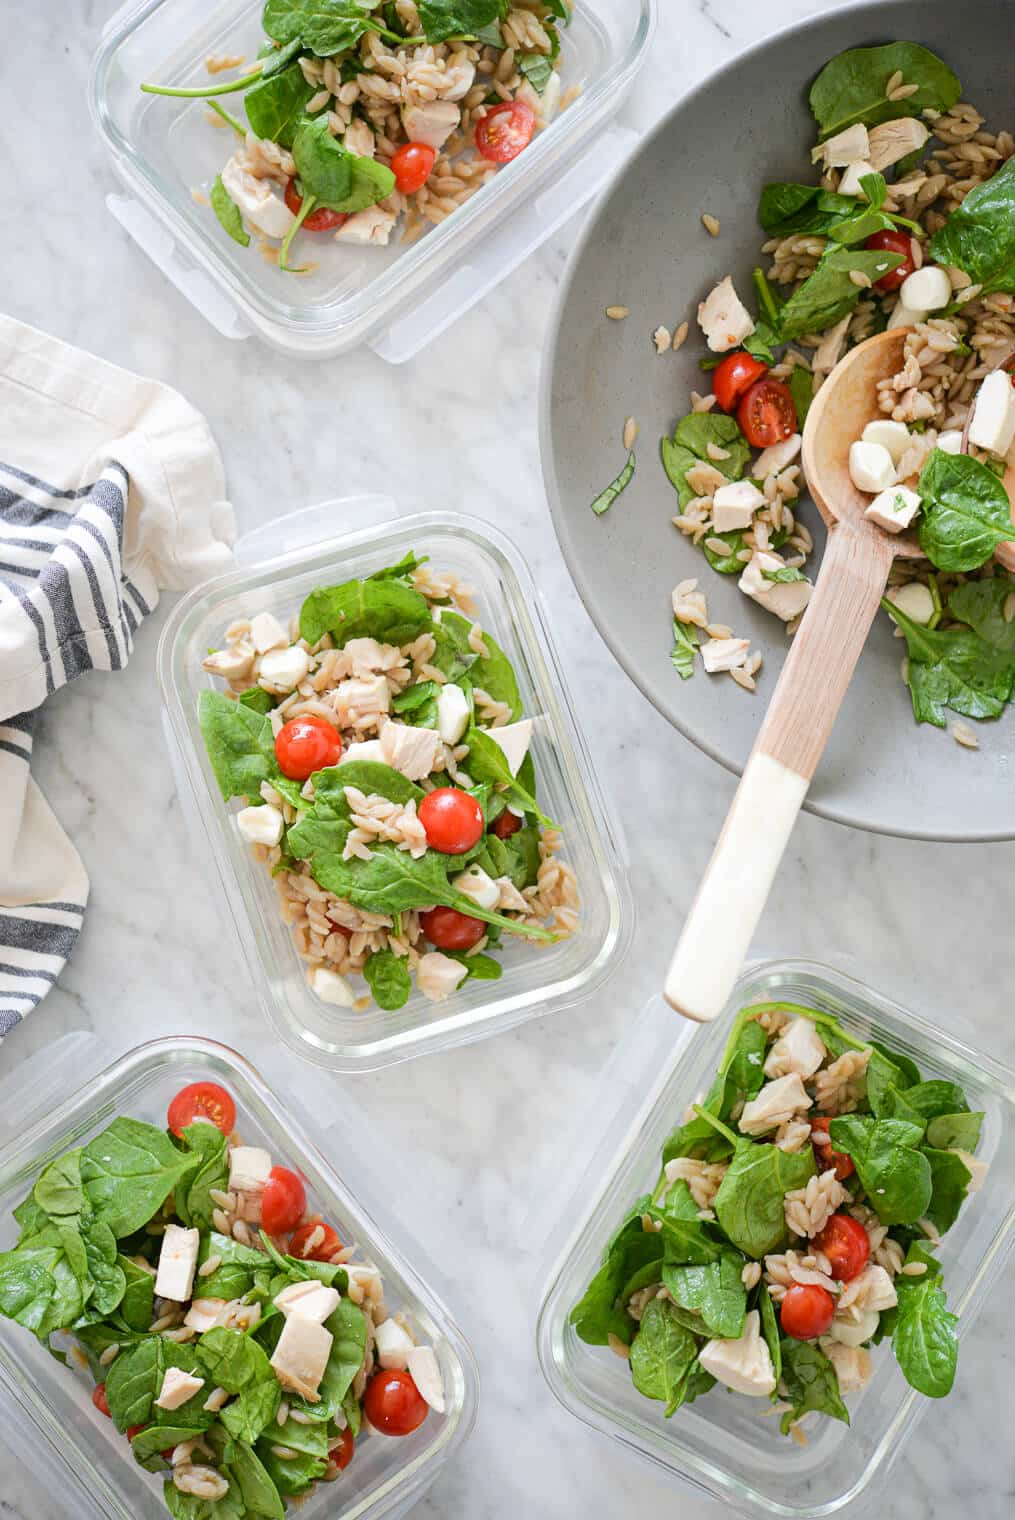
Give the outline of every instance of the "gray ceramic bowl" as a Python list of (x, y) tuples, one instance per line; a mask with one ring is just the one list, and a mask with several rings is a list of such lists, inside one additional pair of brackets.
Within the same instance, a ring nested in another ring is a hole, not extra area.
[[(670, 524), (677, 500), (659, 462), (658, 440), (686, 410), (690, 389), (708, 390), (697, 363), (704, 350), (694, 319), (696, 304), (726, 272), (746, 296), (763, 237), (755, 218), (756, 199), (765, 180), (811, 179), (808, 151), (815, 131), (805, 98), (811, 79), (831, 56), (848, 47), (903, 39), (919, 41), (945, 57), (994, 131), (1015, 126), (1011, 68), (1002, 38), (1011, 38), (1015, 6), (1006, 0), (890, 0), (838, 10), (773, 36), (713, 76), (674, 108), (614, 179), (586, 226), (570, 261), (544, 355), (541, 404), (541, 441), (545, 479), (558, 537), (580, 595), (616, 658), (655, 706), (694, 743), (726, 767), (740, 772), (785, 655), (782, 627), (738, 592), (735, 578), (716, 575)], [(978, 727), (980, 752), (963, 751), (946, 731), (915, 725), (899, 669), (903, 647), (880, 615), (812, 787), (808, 807), (837, 822), (888, 833), (952, 840), (1015, 839), (1015, 713)], [(670, 665), (670, 594), (676, 581), (698, 574), (714, 621), (729, 623), (766, 653), (755, 697), (721, 677), (681, 680)], [(604, 518), (594, 517), (588, 504), (624, 463), (621, 429), (628, 414), (640, 422), (636, 478)], [(680, 353), (656, 358), (650, 336), (659, 322), (673, 328), (686, 317), (693, 324), (688, 343)], [(819, 545), (825, 536), (814, 507), (807, 501), (801, 510)], [(703, 211), (720, 218), (721, 235), (711, 239), (700, 222)], [(631, 308), (626, 322), (608, 321), (603, 310), (616, 303)]]

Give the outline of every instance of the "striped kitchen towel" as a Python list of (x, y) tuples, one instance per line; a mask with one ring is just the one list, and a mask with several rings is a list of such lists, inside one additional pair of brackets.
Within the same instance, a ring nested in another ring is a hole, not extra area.
[(141, 620), (157, 603), (160, 588), (182, 589), (228, 567), (233, 529), (220, 458), (204, 419), (175, 391), (142, 379), (15, 321), (0, 316), (0, 1040), (33, 1009), (57, 979), (78, 937), (90, 886), (83, 863), (30, 775), (36, 712), (47, 696), (84, 670), (118, 670), (126, 664)]

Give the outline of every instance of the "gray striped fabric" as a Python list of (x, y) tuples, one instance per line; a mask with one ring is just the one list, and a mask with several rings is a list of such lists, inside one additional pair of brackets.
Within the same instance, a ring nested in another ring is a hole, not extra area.
[[(86, 669), (117, 670), (127, 662), (138, 625), (150, 609), (148, 597), (123, 573), (122, 555), (128, 488), (126, 472), (112, 461), (91, 484), (76, 490), (61, 489), (0, 461), (0, 691), (14, 689), (21, 713), (0, 718), (0, 1013), (0, 1039), (31, 1011), (54, 983), (76, 943), (87, 898), (87, 878), (75, 852), (29, 777), (35, 712), (46, 696)], [(32, 884), (43, 888), (43, 894), (32, 900)]]

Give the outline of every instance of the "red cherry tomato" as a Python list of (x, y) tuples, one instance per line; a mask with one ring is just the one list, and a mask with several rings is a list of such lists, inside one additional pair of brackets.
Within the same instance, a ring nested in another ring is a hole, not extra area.
[(477, 149), (483, 157), (491, 161), (504, 163), (513, 160), (529, 143), (534, 133), (536, 123), (535, 114), (529, 105), (519, 99), (494, 106), (476, 125), (475, 136)]
[(412, 194), (419, 190), (426, 182), (433, 169), (436, 158), (435, 150), (429, 145), (418, 142), (410, 142), (397, 149), (391, 160), (390, 167), (395, 176), (396, 189), (404, 194)]
[(167, 1116), (168, 1127), (179, 1139), (187, 1127), (197, 1119), (207, 1119), (226, 1136), (235, 1128), (236, 1112), (234, 1101), (226, 1089), (215, 1083), (204, 1081), (190, 1084), (179, 1091), (169, 1105)]
[(91, 1399), (94, 1407), (107, 1417), (111, 1417), (111, 1413), (107, 1401), (105, 1388), (106, 1388), (105, 1382), (101, 1382), (94, 1387), (91, 1394)]
[(262, 1226), (269, 1235), (286, 1234), (296, 1229), (306, 1208), (306, 1194), (303, 1180), (294, 1172), (279, 1165), (271, 1169), (262, 1196)]
[(897, 290), (908, 276), (914, 272), (916, 266), (913, 258), (911, 237), (903, 231), (886, 229), (876, 232), (866, 239), (864, 247), (868, 250), (882, 251), (903, 256), (903, 261), (874, 282), (874, 289), (886, 293)]
[(428, 1413), (428, 1406), (420, 1394), (410, 1374), (405, 1370), (393, 1369), (376, 1372), (367, 1385), (363, 1401), (364, 1413), (373, 1428), (383, 1434), (394, 1436), (408, 1435), (422, 1424)]
[(783, 1333), (798, 1340), (814, 1339), (826, 1333), (832, 1322), (835, 1310), (835, 1302), (831, 1294), (824, 1288), (815, 1284), (794, 1284), (785, 1294), (780, 1307), (780, 1320)]
[(737, 421), (748, 442), (755, 448), (765, 448), (791, 437), (796, 430), (797, 422), (795, 405), (789, 387), (781, 382), (766, 378), (754, 382), (743, 394), (737, 407)]
[(440, 852), (454, 855), (466, 853), (478, 842), (484, 833), (485, 823), (482, 808), (475, 798), (457, 787), (440, 787), (427, 794), (418, 805), (418, 816), (424, 828), (429, 845)]
[(478, 944), (487, 930), (486, 924), (482, 921), (445, 906), (438, 906), (420, 914), (420, 923), (426, 938), (440, 950), (465, 951)]
[[(329, 1225), (318, 1222), (302, 1225), (295, 1231), (289, 1245), (289, 1254), (303, 1260), (312, 1260), (329, 1263), (334, 1255), (342, 1249), (342, 1242), (334, 1229)], [(319, 1240), (311, 1249), (307, 1250), (307, 1243), (316, 1231), (323, 1231), (323, 1239)]]
[(338, 763), (342, 754), (342, 741), (337, 729), (325, 719), (315, 715), (307, 715), (292, 719), (284, 724), (275, 739), (275, 755), (282, 773), (291, 779), (305, 781), (315, 772)]
[[(310, 212), (301, 225), (303, 230), (312, 231), (327, 230), (341, 227), (348, 218), (346, 214), (340, 213), (325, 207), (319, 207)], [(303, 203), (303, 198), (296, 188), (295, 180), (290, 177), (285, 190), (285, 203), (293, 215), (298, 215)]]
[(713, 390), (720, 408), (731, 414), (747, 388), (767, 373), (767, 365), (743, 350), (726, 355), (716, 367), (713, 373)]
[(523, 820), (506, 808), (492, 824), (490, 832), (502, 840), (506, 840), (520, 830), (523, 825)]
[(865, 1268), (870, 1257), (870, 1242), (866, 1231), (861, 1223), (850, 1215), (837, 1212), (831, 1216), (825, 1227), (814, 1239), (814, 1247), (826, 1255), (831, 1265), (834, 1277), (846, 1283), (858, 1276)]
[(819, 1117), (810, 1120), (812, 1144), (817, 1165), (820, 1171), (833, 1169), (837, 1179), (841, 1182), (851, 1175), (855, 1169), (853, 1160), (848, 1154), (834, 1150), (831, 1146), (829, 1136), (830, 1117)]
[(132, 1441), (133, 1437), (148, 1427), (144, 1424), (140, 1424), (127, 1427), (125, 1434), (128, 1441)]
[(355, 1442), (351, 1430), (347, 1427), (342, 1431), (341, 1444), (330, 1452), (331, 1459), (340, 1470), (344, 1470), (351, 1462), (354, 1452)]

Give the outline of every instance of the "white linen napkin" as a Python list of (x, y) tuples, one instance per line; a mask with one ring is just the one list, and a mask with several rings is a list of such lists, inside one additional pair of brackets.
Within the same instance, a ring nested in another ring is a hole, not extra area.
[(116, 670), (126, 665), (140, 621), (157, 603), (160, 588), (181, 590), (229, 567), (234, 526), (218, 450), (203, 417), (174, 390), (109, 364), (12, 319), (0, 316), (0, 1040), (39, 1002), (58, 977), (79, 933), (89, 889), (84, 864), (29, 774), (35, 712), (49, 694), (85, 669)]

